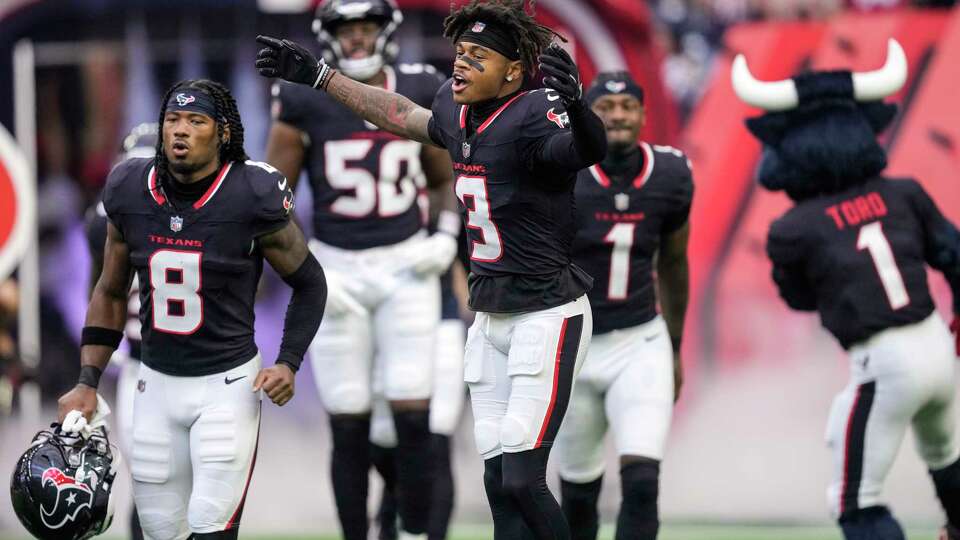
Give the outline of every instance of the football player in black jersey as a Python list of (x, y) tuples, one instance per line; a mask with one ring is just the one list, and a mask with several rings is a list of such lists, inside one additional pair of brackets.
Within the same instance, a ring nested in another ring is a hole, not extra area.
[(827, 426), (827, 442), (833, 454), (833, 479), (827, 493), (830, 506), (847, 540), (903, 540), (904, 533), (881, 499), (882, 485), (909, 426), (913, 428), (917, 450), (928, 467), (948, 521), (941, 538), (960, 539), (960, 452), (955, 435), (956, 344), (934, 306), (927, 283), (927, 265), (944, 273), (952, 290), (954, 313), (960, 313), (960, 233), (940, 212), (918, 181), (909, 178), (893, 179), (880, 175), (887, 164), (885, 152), (875, 138), (895, 117), (896, 106), (881, 101), (901, 88), (907, 76), (906, 58), (897, 42), (890, 40), (886, 65), (871, 73), (853, 73), (846, 71), (805, 73), (785, 81), (766, 83), (754, 80), (742, 55), (733, 64), (733, 86), (742, 100), (769, 112), (747, 121), (748, 129), (765, 144), (757, 178), (766, 189), (785, 191), (796, 204), (770, 226), (767, 249), (781, 297), (794, 309), (819, 312), (821, 322), (849, 353), (850, 383), (834, 400)]
[[(457, 46), (453, 78), (438, 91), (429, 110), (400, 95), (351, 80), (294, 42), (261, 36), (257, 67), (262, 76), (281, 78), (319, 88), (372, 123), (402, 137), (446, 148), (453, 161), (456, 189), (471, 245), (470, 307), (479, 313), (467, 337), (464, 378), (470, 387), (477, 447), (485, 460), (485, 482), (497, 539), (529, 534), (542, 539), (571, 537), (560, 507), (547, 488), (545, 474), (548, 455), (567, 407), (574, 377), (589, 342), (592, 323), (587, 293), (593, 280), (569, 259), (575, 226), (573, 189), (577, 171), (600, 161), (607, 151), (603, 124), (583, 101), (578, 69), (568, 54), (552, 41), (556, 33), (534, 21), (523, 0), (473, 1), (451, 13), (444, 23), (444, 33)], [(525, 92), (521, 88), (539, 67), (548, 88)]]
[[(123, 455), (131, 455), (133, 431), (132, 427), (133, 413), (133, 403), (137, 382), (137, 376), (140, 367), (141, 327), (139, 316), (140, 302), (138, 280), (134, 274), (129, 294), (127, 309), (127, 319), (123, 330), (129, 349), (125, 354), (118, 350), (111, 356), (111, 361), (119, 364), (121, 372), (118, 378), (115, 408), (117, 416), (116, 427), (119, 441)], [(102, 201), (98, 201), (96, 205), (88, 209), (85, 217), (86, 233), (91, 259), (90, 288), (91, 294), (100, 276), (103, 266), (105, 241), (107, 236), (108, 220)], [(123, 141), (118, 163), (134, 157), (147, 158), (154, 156), (158, 135), (158, 123), (143, 123), (133, 128)], [(142, 540), (143, 536), (135, 506), (131, 513), (130, 530), (132, 540)]]
[[(599, 524), (597, 508), (605, 465), (604, 439), (608, 426), (612, 429), (620, 462), (622, 501), (617, 523), (617, 540), (653, 540), (659, 529), (657, 506), (659, 471), (675, 399), (679, 397), (682, 375), (679, 353), (688, 294), (687, 245), (693, 186), (688, 159), (677, 149), (637, 141), (645, 120), (642, 88), (625, 72), (600, 73), (587, 92), (588, 101), (607, 127), (608, 153), (604, 161), (581, 172), (575, 191), (580, 227), (573, 244), (574, 261), (595, 277), (594, 287), (589, 293), (594, 323), (590, 350), (571, 397), (570, 408), (558, 438), (562, 506), (575, 540), (595, 540)], [(662, 315), (657, 312), (658, 297)]]
[[(456, 393), (463, 393), (462, 374), (442, 381), (434, 379), (434, 360), (463, 366), (456, 356), (435, 357), (435, 343), (440, 320), (440, 276), (448, 269), (456, 253), (460, 222), (452, 192), (450, 159), (442, 149), (403, 138), (372, 125), (330, 96), (301, 85), (280, 81), (274, 86), (274, 121), (267, 147), (267, 161), (281, 170), (294, 187), (302, 169), (307, 171), (314, 202), (312, 250), (324, 267), (328, 282), (327, 316), (310, 348), (318, 392), (330, 418), (333, 443), (331, 476), (342, 532), (347, 540), (366, 540), (368, 527), (367, 505), (372, 403), (386, 399), (391, 406), (373, 408), (377, 415), (391, 410), (399, 442), (392, 458), (397, 462), (398, 508), (404, 531), (421, 535), (427, 531), (431, 513), (430, 487), (433, 475), (431, 424), (443, 419), (442, 436), (451, 434), (456, 424), (456, 403), (430, 402), (434, 385), (455, 386)], [(326, 58), (346, 77), (399, 93), (426, 107), (444, 81), (431, 65), (394, 63), (397, 47), (393, 35), (403, 16), (391, 0), (327, 0), (318, 6), (313, 26)], [(446, 195), (446, 208), (439, 218), (439, 230), (428, 236), (420, 203), (423, 184)], [(391, 420), (378, 418), (378, 426)]]
[[(293, 398), (295, 373), (322, 317), (326, 288), (323, 273), (290, 215), (294, 197), (282, 175), (268, 165), (248, 160), (243, 148), (243, 127), (233, 97), (223, 85), (203, 79), (178, 82), (164, 97), (160, 113), (160, 135), (153, 158), (130, 158), (112, 169), (102, 198), (108, 223), (102, 275), (94, 288), (81, 340), (81, 374), (77, 386), (59, 399), (60, 421), (71, 411), (80, 411), (88, 421), (97, 409), (99, 376), (122, 338), (127, 312), (127, 297), (134, 272), (140, 284), (142, 336), (141, 364), (135, 397), (131, 465), (135, 501), (144, 533), (155, 539), (237, 539), (240, 516), (253, 467), (260, 420), (260, 396), (263, 392), (279, 406)], [(264, 369), (253, 338), (254, 298), (265, 258), (294, 290), (288, 309), (277, 364)]]

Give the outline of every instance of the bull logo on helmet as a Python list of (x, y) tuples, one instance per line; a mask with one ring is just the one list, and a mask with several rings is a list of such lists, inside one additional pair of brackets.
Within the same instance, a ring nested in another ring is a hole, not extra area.
[(179, 106), (183, 107), (187, 105), (196, 101), (196, 97), (191, 95), (187, 95), (183, 93), (178, 93), (176, 96), (176, 100)]
[(612, 93), (617, 94), (621, 93), (625, 90), (627, 86), (626, 82), (621, 81), (617, 81), (611, 80), (606, 83), (605, 87)]
[(50, 486), (57, 490), (57, 494), (53, 508), (49, 509), (41, 504), (41, 519), (48, 528), (57, 529), (76, 519), (81, 510), (92, 507), (93, 491), (86, 485), (67, 475), (60, 468), (52, 467), (43, 471), (41, 479), (41, 484), (45, 490)]

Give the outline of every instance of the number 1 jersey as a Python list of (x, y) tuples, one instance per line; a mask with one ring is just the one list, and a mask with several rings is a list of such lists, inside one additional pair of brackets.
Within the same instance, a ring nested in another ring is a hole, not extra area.
[(590, 292), (594, 334), (635, 326), (653, 319), (657, 314), (657, 300), (653, 276), (653, 260), (659, 248), (662, 235), (671, 233), (682, 227), (687, 221), (693, 196), (693, 183), (688, 161), (680, 151), (673, 148), (640, 143), (642, 165), (636, 178), (611, 179), (598, 164), (580, 172), (576, 188), (576, 201), (579, 229), (573, 244), (574, 262), (593, 276), (595, 285)]
[(896, 180), (877, 177), (838, 193), (803, 200), (772, 224), (768, 235), (767, 252), (773, 264), (773, 277), (783, 298), (794, 309), (819, 311), (822, 323), (846, 348), (888, 328), (919, 322), (929, 316), (934, 308), (927, 284), (926, 264), (936, 267), (943, 263), (936, 259), (942, 245), (953, 245), (957, 231), (942, 215), (923, 188), (914, 179)]
[(251, 359), (257, 352), (254, 336), (254, 299), (262, 269), (263, 258), (257, 244), (257, 237), (279, 230), (287, 224), (293, 205), (293, 196), (284, 177), (269, 165), (250, 161), (224, 164), (206, 193), (193, 204), (183, 208), (175, 208), (166, 196), (155, 171), (153, 159), (133, 158), (118, 164), (109, 175), (103, 197), (103, 205), (112, 224), (118, 229), (129, 250), (129, 261), (140, 282), (140, 314), (142, 341), (141, 360), (153, 370), (176, 376), (200, 376), (226, 371)]

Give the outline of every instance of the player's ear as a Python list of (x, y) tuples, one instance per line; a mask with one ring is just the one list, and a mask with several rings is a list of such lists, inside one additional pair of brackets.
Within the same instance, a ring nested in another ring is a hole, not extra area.
[(522, 64), (519, 60), (517, 61), (512, 61), (508, 63), (507, 68), (505, 75), (505, 82), (522, 81), (523, 73), (523, 68)]
[(230, 125), (227, 123), (225, 123), (223, 129), (220, 141), (224, 146), (230, 142)]

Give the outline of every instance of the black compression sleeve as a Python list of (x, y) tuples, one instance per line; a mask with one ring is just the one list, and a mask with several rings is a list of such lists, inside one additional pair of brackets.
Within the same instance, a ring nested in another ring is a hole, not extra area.
[(323, 269), (312, 254), (308, 254), (307, 258), (295, 272), (282, 279), (294, 290), (286, 312), (281, 344), (277, 362), (286, 364), (295, 372), (299, 369), (306, 351), (317, 331), (323, 316), (327, 294), (327, 287)]
[(536, 159), (539, 163), (561, 168), (571, 171), (577, 171), (599, 162), (605, 157), (607, 150), (607, 143), (606, 132), (601, 119), (584, 104), (570, 107), (567, 111), (570, 123), (570, 131), (557, 134), (547, 140), (540, 148)]

